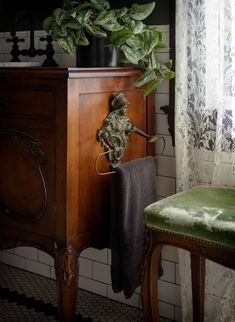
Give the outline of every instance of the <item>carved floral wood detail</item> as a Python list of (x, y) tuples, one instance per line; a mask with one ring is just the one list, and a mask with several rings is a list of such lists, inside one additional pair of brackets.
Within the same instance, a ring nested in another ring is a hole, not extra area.
[[(46, 180), (45, 175), (43, 169), (47, 161), (47, 158), (45, 150), (42, 144), (39, 140), (32, 136), (24, 132), (18, 130), (12, 129), (0, 129), (0, 139), (3, 138), (3, 147), (5, 142), (5, 141), (14, 142), (14, 146), (16, 146), (23, 155), (26, 151), (28, 159), (33, 158), (29, 161), (34, 164), (34, 171), (35, 175), (39, 178), (38, 183), (40, 193), (41, 191), (40, 200), (40, 208), (37, 212), (33, 212), (27, 215), (21, 212), (16, 209), (14, 209), (14, 205), (10, 207), (4, 200), (4, 196), (0, 195), (0, 210), (6, 215), (21, 221), (28, 222), (34, 222), (40, 219), (45, 213), (47, 207), (48, 201), (48, 197)], [(24, 180), (29, 182), (34, 179), (28, 177)], [(19, 161), (16, 157), (15, 164)], [(4, 160), (2, 160), (2, 166), (4, 166)], [(12, 172), (16, 171), (13, 167)], [(0, 165), (1, 163), (1, 157), (0, 159)], [(11, 151), (14, 153), (16, 151)]]
[(65, 286), (68, 287), (70, 286), (72, 282), (78, 278), (78, 273), (79, 269), (78, 260), (79, 259), (78, 255), (74, 249), (71, 245), (69, 245), (65, 248), (58, 249), (56, 244), (55, 251), (56, 249), (55, 263), (57, 273)]

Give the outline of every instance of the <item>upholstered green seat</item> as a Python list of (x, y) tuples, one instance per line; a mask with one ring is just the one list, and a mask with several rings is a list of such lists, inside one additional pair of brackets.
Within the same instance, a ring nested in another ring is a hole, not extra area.
[(150, 205), (145, 209), (144, 214), (145, 222), (147, 226), (163, 230), (201, 239), (207, 241), (230, 247), (235, 249), (235, 189), (211, 187), (199, 186), (163, 199)]

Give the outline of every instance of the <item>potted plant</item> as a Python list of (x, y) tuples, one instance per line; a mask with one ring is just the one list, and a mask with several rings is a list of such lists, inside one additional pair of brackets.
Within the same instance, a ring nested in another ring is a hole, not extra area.
[(162, 33), (154, 26), (144, 24), (143, 20), (150, 15), (155, 6), (155, 2), (141, 5), (134, 2), (130, 8), (124, 7), (117, 9), (111, 8), (109, 2), (105, 0), (92, 0), (80, 1), (64, 0), (63, 8), (58, 8), (54, 10), (52, 16), (47, 17), (43, 22), (43, 27), (52, 37), (67, 53), (74, 54), (77, 46), (89, 46), (88, 35), (91, 35), (97, 38), (106, 38), (109, 46), (113, 46), (120, 51), (120, 60), (125, 63), (132, 64), (140, 67), (143, 71), (142, 76), (135, 81), (134, 85), (138, 87), (146, 84), (144, 95), (146, 96), (156, 88), (161, 83), (163, 79), (169, 79), (173, 78), (175, 74), (171, 69), (171, 61), (162, 63), (156, 59), (156, 54), (160, 49), (168, 47), (162, 40)]

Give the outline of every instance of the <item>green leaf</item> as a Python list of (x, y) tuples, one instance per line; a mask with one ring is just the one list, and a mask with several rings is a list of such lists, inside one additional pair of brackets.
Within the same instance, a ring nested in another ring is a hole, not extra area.
[(69, 16), (75, 18), (77, 14), (76, 11), (77, 10), (70, 10), (72, 11), (68, 14), (67, 12), (67, 16)]
[(123, 52), (121, 51), (120, 50), (119, 57), (120, 62), (127, 64), (130, 62), (126, 59), (126, 58)]
[(153, 30), (145, 30), (145, 31), (138, 35), (142, 42), (142, 45), (146, 52), (146, 55), (150, 53), (158, 43), (159, 41), (159, 33)]
[(155, 70), (146, 70), (140, 78), (135, 81), (134, 85), (137, 87), (143, 86), (145, 84), (153, 80), (154, 79), (156, 79), (156, 75), (154, 71)]
[(137, 65), (139, 60), (142, 55), (139, 51), (134, 48), (132, 48), (126, 45), (122, 45), (120, 48), (123, 52), (125, 56), (128, 61), (129, 62), (135, 65)]
[(110, 7), (109, 2), (105, 0), (90, 0), (90, 1), (95, 9), (99, 11), (106, 10), (108, 10)]
[(49, 32), (51, 29), (53, 19), (54, 18), (50, 16), (46, 18), (45, 18), (42, 24), (43, 29), (49, 33)]
[(52, 22), (51, 34), (53, 38), (53, 39), (57, 39), (65, 37), (67, 37), (68, 33), (67, 34), (67, 30), (64, 25), (62, 25), (60, 26), (55, 23), (55, 21)]
[(78, 30), (82, 28), (81, 24), (78, 23), (76, 19), (72, 19), (66, 23), (65, 27)]
[(154, 52), (152, 52), (150, 57), (149, 58), (148, 66), (150, 66), (147, 68), (151, 68), (155, 70), (156, 71), (158, 71), (161, 66), (161, 64), (158, 60), (157, 62), (156, 56)]
[(120, 24), (118, 22), (114, 11), (105, 11), (107, 10), (103, 11), (99, 14), (94, 22), (95, 24), (99, 25), (104, 29), (108, 31), (117, 31), (123, 29), (123, 26)]
[(143, 29), (144, 25), (142, 21), (139, 21), (131, 20), (128, 25), (128, 26), (133, 33), (136, 34), (140, 33)]
[(153, 49), (157, 50), (164, 49), (169, 49), (169, 46), (168, 45), (164, 43), (159, 41), (157, 44), (157, 46)]
[(159, 68), (160, 66), (161, 65), (157, 62), (156, 57), (153, 51), (149, 57), (148, 58), (148, 62), (147, 60), (148, 66), (148, 68), (150, 68), (154, 70)]
[(104, 24), (103, 23), (102, 28), (108, 31), (118, 31), (123, 29), (124, 27), (116, 21), (115, 20), (112, 22), (108, 22), (110, 23)]
[(114, 9), (115, 13), (116, 13), (116, 17), (119, 18), (123, 17), (127, 12), (128, 11), (127, 7), (123, 7), (120, 9)]
[(126, 43), (129, 47), (136, 48), (136, 51), (137, 49), (142, 47), (142, 43), (139, 38), (134, 35), (133, 36), (127, 39), (126, 42)]
[(112, 32), (110, 36), (110, 41), (114, 46), (119, 47), (126, 42), (126, 40), (133, 36), (133, 32), (129, 29), (125, 27), (121, 30)]
[(87, 38), (83, 29), (81, 29), (80, 33), (80, 37), (77, 43), (77, 45), (85, 46), (89, 45), (89, 42)]
[(144, 95), (145, 97), (149, 95), (153, 90), (157, 88), (157, 87), (161, 82), (161, 80), (157, 79), (155, 79), (151, 81), (144, 91)]
[(106, 24), (108, 22), (114, 19), (115, 17), (115, 13), (112, 11), (103, 10), (97, 17), (94, 22), (95, 24), (100, 25)]
[(74, 47), (73, 41), (71, 37), (66, 37), (68, 38), (61, 38), (57, 39), (58, 45), (68, 53), (70, 54), (74, 54), (75, 50), (75, 45)]
[(131, 7), (130, 17), (136, 20), (143, 20), (150, 15), (153, 10), (155, 6), (155, 2), (151, 2), (151, 3), (141, 5), (134, 3)]
[(93, 14), (93, 12), (90, 8), (89, 10), (82, 10), (82, 11), (78, 13), (80, 14), (76, 16), (78, 17), (76, 17), (78, 22), (83, 26), (91, 21), (90, 20), (90, 19)]
[(53, 17), (55, 21), (58, 25), (61, 25), (65, 17), (65, 11), (63, 9), (59, 8), (58, 8), (54, 10), (53, 13)]
[(168, 69), (171, 69), (172, 67), (172, 62), (173, 64), (172, 60), (170, 60), (164, 64)]
[(86, 24), (84, 26), (86, 31), (93, 36), (99, 38), (106, 37), (107, 35), (105, 31), (103, 31), (99, 28), (92, 25)]
[(158, 31), (157, 30), (159, 38), (159, 42), (162, 42), (163, 38), (163, 36), (162, 32)]
[(145, 25), (145, 30), (149, 30), (155, 32), (157, 32), (159, 37), (159, 41), (160, 43), (163, 39), (163, 35), (162, 32), (159, 31), (157, 26), (153, 25), (149, 26), (150, 25)]
[(168, 79), (173, 79), (175, 76), (175, 72), (173, 71), (169, 71), (168, 75), (167, 76)]
[(174, 78), (175, 74), (175, 73), (168, 68), (166, 64), (161, 64), (160, 69), (159, 67), (159, 71), (163, 77), (169, 79)]
[(81, 36), (81, 33), (82, 29), (77, 30), (73, 29), (75, 30), (71, 31), (71, 36), (73, 40), (74, 45), (77, 46), (79, 45), (79, 40)]

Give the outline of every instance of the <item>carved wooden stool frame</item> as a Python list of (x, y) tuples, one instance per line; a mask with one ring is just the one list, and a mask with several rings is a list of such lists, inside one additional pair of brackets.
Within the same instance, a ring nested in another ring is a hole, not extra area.
[(191, 253), (192, 292), (193, 300), (193, 322), (204, 322), (204, 297), (205, 275), (205, 258), (232, 269), (235, 269), (235, 249), (234, 249), (210, 242), (204, 241), (203, 240), (174, 233), (158, 229), (146, 227), (146, 235), (145, 258), (142, 280), (141, 291), (143, 309), (145, 322), (159, 322), (158, 295), (158, 263), (160, 259), (161, 250), (164, 245), (169, 245), (184, 249)]

